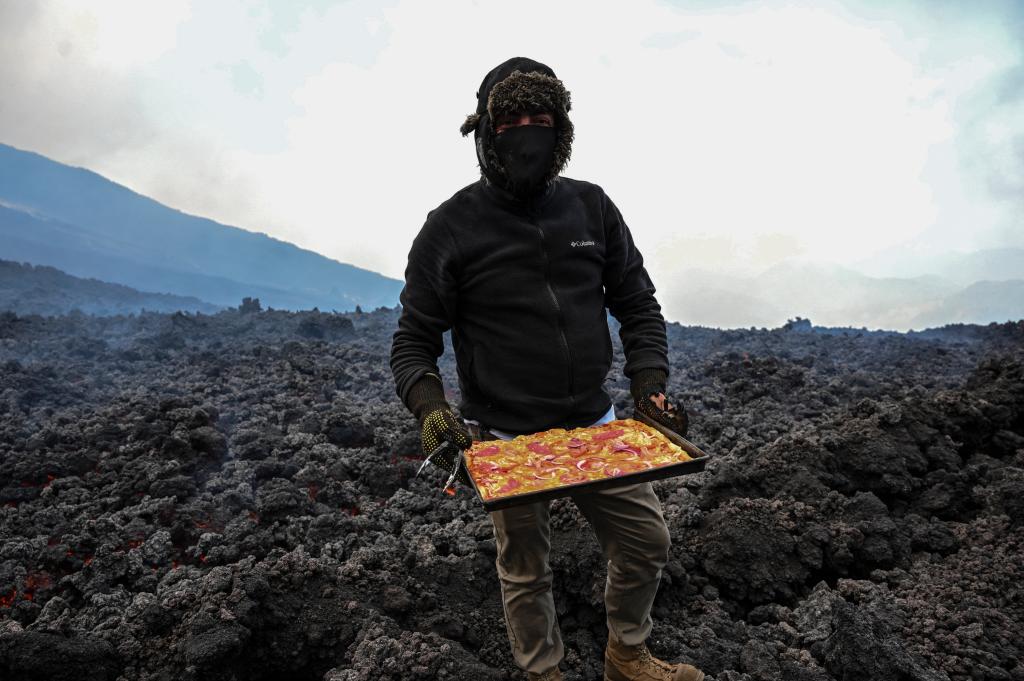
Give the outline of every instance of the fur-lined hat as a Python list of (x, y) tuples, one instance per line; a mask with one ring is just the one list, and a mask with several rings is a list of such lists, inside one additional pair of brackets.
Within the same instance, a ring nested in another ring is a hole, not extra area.
[(493, 121), (502, 115), (522, 112), (533, 113), (545, 110), (555, 117), (556, 143), (552, 166), (544, 179), (545, 183), (551, 181), (563, 170), (570, 157), (574, 130), (568, 114), (571, 107), (570, 94), (550, 67), (528, 58), (517, 57), (508, 60), (490, 71), (483, 80), (476, 94), (478, 101), (476, 112), (467, 116), (460, 129), (463, 137), (474, 131), (478, 160), (482, 173), (500, 185), (505, 186), (507, 177), (493, 146), (495, 131)]

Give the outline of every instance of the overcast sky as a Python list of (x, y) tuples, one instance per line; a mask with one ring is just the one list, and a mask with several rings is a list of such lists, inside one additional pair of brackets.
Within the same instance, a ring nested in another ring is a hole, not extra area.
[(479, 176), (472, 141), (457, 133), (486, 71), (511, 56), (527, 56), (549, 64), (572, 93), (576, 141), (566, 175), (599, 183), (621, 208), (657, 284), (683, 275), (694, 263), (749, 274), (789, 256), (851, 265), (879, 253), (926, 254), (1024, 243), (1024, 2), (1009, 0), (890, 2), (588, 2), (238, 1), (127, 0), (82, 2), (0, 0), (0, 142), (87, 168), (178, 209), (281, 238), (340, 260), (401, 279), (409, 247), (428, 211)]

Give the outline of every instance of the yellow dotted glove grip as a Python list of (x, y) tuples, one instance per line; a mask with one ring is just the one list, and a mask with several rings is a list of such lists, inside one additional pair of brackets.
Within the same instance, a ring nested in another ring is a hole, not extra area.
[[(429, 456), (434, 451), (445, 441), (451, 443), (460, 450), (467, 450), (472, 444), (472, 439), (448, 407), (440, 407), (432, 410), (423, 419), (421, 429), (421, 441), (425, 455)], [(451, 474), (455, 468), (455, 457), (456, 453), (451, 447), (432, 457), (431, 461)], [(471, 484), (464, 466), (462, 466), (456, 478), (467, 485)]]

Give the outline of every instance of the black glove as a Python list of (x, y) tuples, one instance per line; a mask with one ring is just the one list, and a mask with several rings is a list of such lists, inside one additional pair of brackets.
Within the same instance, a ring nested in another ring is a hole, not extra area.
[[(410, 389), (408, 397), (408, 407), (420, 422), (421, 434), (421, 443), (425, 456), (431, 456), (443, 442), (451, 443), (448, 447), (437, 453), (431, 458), (431, 462), (452, 474), (455, 467), (455, 461), (459, 450), (467, 450), (473, 443), (472, 438), (455, 416), (445, 398), (442, 383), (435, 374), (427, 374), (417, 381)], [(464, 463), (459, 469), (457, 479), (467, 485), (471, 484)]]
[(688, 415), (682, 403), (670, 403), (665, 394), (667, 375), (663, 370), (650, 368), (637, 371), (631, 378), (630, 392), (634, 400), (635, 410), (654, 421), (685, 437), (688, 430)]

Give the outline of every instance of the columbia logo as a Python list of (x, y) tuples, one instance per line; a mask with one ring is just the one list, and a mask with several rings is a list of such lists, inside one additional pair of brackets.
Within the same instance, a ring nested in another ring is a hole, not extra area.
[(595, 245), (595, 241), (590, 240), (586, 241), (570, 241), (570, 245), (575, 248), (576, 247), (591, 246)]

